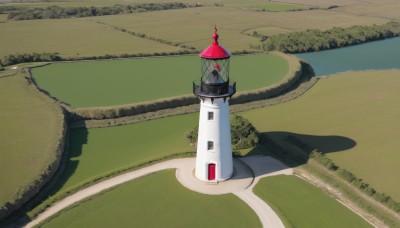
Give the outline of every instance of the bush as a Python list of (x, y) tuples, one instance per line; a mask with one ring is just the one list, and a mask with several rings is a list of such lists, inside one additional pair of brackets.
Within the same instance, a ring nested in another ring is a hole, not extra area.
[(400, 36), (400, 23), (396, 22), (388, 22), (387, 24), (367, 26), (354, 26), (347, 28), (334, 28), (324, 31), (317, 29), (303, 31), (272, 36), (263, 42), (261, 46), (266, 51), (278, 50), (287, 53), (291, 53), (310, 52), (330, 49), (348, 46), (376, 40), (378, 40), (398, 36)]
[[(233, 115), (230, 117), (231, 131), (231, 141), (233, 146), (233, 150), (238, 150), (252, 147), (256, 146), (259, 142), (259, 134), (252, 124), (246, 119), (240, 116)], [(186, 133), (186, 137), (191, 144), (197, 143), (198, 133), (198, 125)]]

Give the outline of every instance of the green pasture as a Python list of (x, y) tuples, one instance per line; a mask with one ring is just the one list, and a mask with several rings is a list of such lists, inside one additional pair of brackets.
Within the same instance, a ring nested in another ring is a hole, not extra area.
[(400, 154), (398, 152), (400, 142), (396, 136), (400, 134), (400, 104), (399, 100), (400, 94), (400, 70), (389, 70), (385, 71), (347, 72), (321, 79), (312, 89), (302, 96), (292, 101), (278, 105), (249, 111), (242, 113), (245, 118), (249, 119), (259, 131), (263, 132), (286, 148), (294, 147), (287, 140), (288, 136), (292, 135), (331, 158), (337, 165), (350, 171), (380, 192), (384, 192), (398, 201), (400, 200), (400, 183), (398, 179)]
[(60, 109), (54, 104), (39, 94), (33, 86), (29, 86), (22, 73), (7, 77), (1, 77), (3, 75), (13, 75), (16, 70), (8, 70), (0, 74), (0, 169), (0, 207), (2, 207), (8, 202), (12, 202), (22, 194), (28, 186), (32, 185), (34, 181), (39, 179), (39, 175), (43, 173), (48, 165), (54, 161), (55, 157), (55, 145), (61, 133), (63, 116)]
[(158, 159), (176, 154), (188, 152), (194, 152), (195, 148), (190, 146), (184, 134), (194, 126), (195, 126), (198, 118), (198, 114), (191, 114), (164, 118), (142, 122), (136, 124), (105, 128), (79, 129), (74, 129), (70, 131), (70, 148), (65, 169), (60, 177), (51, 191), (49, 196), (62, 194), (85, 183), (112, 173), (119, 170), (137, 166)]
[(280, 176), (267, 177), (260, 180), (253, 190), (256, 194), (269, 204), (280, 217), (284, 223), (286, 227), (306, 227), (310, 228), (315, 227), (333, 227), (372, 227), (370, 224), (346, 207), (316, 187), (302, 180), (295, 176), (291, 176), (279, 175)]
[(166, 52), (178, 51), (178, 48), (136, 37), (97, 23), (88, 18), (71, 18), (73, 19), (41, 20), (15, 21), (8, 21), (4, 23), (0, 23), (0, 29), (1, 33), (0, 40), (0, 58), (12, 54), (32, 53), (34, 52), (41, 53), (46, 52), (53, 53), (55, 52), (64, 57), (74, 57), (97, 56), (112, 54), (120, 55), (126, 53), (134, 54), (143, 53)]
[(71, 209), (64, 212), (58, 216), (44, 224), (43, 227), (261, 227), (260, 221), (256, 215), (245, 203), (235, 196), (231, 194), (219, 195), (217, 196), (200, 194), (187, 189), (180, 184), (176, 179), (175, 174), (175, 170), (164, 171), (129, 182), (110, 191), (102, 194)]
[[(163, 98), (183, 95), (192, 93), (192, 80), (200, 80), (200, 57), (196, 56), (164, 57), (105, 61), (61, 63), (33, 69), (33, 76), (40, 87), (46, 90), (53, 96), (69, 104), (73, 107), (87, 107), (120, 105), (153, 100)], [(289, 65), (286, 59), (275, 54), (255, 55), (235, 56), (231, 57), (231, 77), (237, 81), (237, 90), (242, 91), (255, 89), (271, 85), (278, 82), (288, 73)]]

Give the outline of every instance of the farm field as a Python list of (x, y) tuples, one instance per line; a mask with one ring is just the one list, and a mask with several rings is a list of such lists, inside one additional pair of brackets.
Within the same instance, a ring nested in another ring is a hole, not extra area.
[[(300, 31), (308, 29), (328, 29), (334, 27), (349, 27), (353, 25), (363, 25), (382, 24), (389, 21), (386, 19), (360, 16), (328, 10), (317, 10), (273, 13), (275, 12), (262, 12), (229, 7), (201, 7), (178, 10), (171, 10), (136, 14), (118, 15), (110, 17), (95, 17), (93, 20), (132, 31), (175, 42), (182, 42), (187, 45), (196, 47), (199, 51), (210, 45), (210, 35), (212, 30), (212, 26), (217, 22), (220, 38), (220, 42), (226, 48), (232, 51), (250, 50), (250, 45), (259, 45), (259, 39), (242, 33), (250, 29), (261, 29), (259, 33), (265, 35), (272, 35), (260, 33), (270, 27), (275, 28), (279, 28), (290, 31)], [(163, 18), (169, 18), (169, 20), (163, 20)]]
[[(0, 40), (0, 59), (9, 54), (40, 52), (57, 52), (63, 57), (74, 58), (112, 54), (119, 55), (126, 53), (130, 54), (164, 52), (175, 52), (183, 49), (138, 37), (116, 30), (113, 26), (132, 32), (144, 34), (149, 37), (169, 42), (181, 43), (201, 50), (210, 44), (212, 27), (216, 22), (219, 29), (221, 43), (231, 51), (238, 51), (247, 50), (258, 51), (260, 38), (251, 36), (255, 30), (259, 35), (268, 36), (281, 33), (319, 28), (324, 30), (334, 27), (348, 27), (354, 25), (362, 25), (383, 24), (390, 20), (378, 14), (363, 15), (363, 8), (357, 10), (358, 15), (354, 14), (349, 10), (328, 10), (324, 9), (287, 12), (260, 11), (274, 5), (284, 9), (279, 3), (267, 3), (258, 0), (248, 1), (224, 1), (222, 7), (214, 6), (215, 2), (206, 1), (203, 7), (109, 16), (48, 20), (6, 21), (0, 24), (1, 35)], [(34, 4), (71, 6), (75, 4), (79, 6), (88, 4), (97, 6), (112, 5), (119, 3), (125, 4), (127, 2), (117, 1), (108, 2), (104, 1), (86, 2), (79, 3), (71, 1), (53, 3), (27, 3)], [(369, 12), (374, 9), (375, 5), (364, 4), (365, 10)], [(316, 5), (299, 3), (307, 7)], [(383, 3), (379, 7), (391, 8)], [(198, 1), (188, 1), (183, 2), (195, 3)], [(95, 22), (106, 23), (104, 25)]]
[(69, 155), (64, 172), (60, 177), (49, 195), (65, 193), (65, 192), (92, 180), (125, 168), (133, 167), (139, 165), (168, 156), (176, 154), (195, 151), (195, 147), (190, 147), (189, 143), (186, 139), (184, 133), (196, 125), (198, 114), (192, 114), (188, 115), (183, 115), (142, 122), (136, 124), (105, 128), (79, 129), (73, 129), (70, 133), (70, 148)]
[(8, 21), (4, 23), (0, 23), (0, 29), (3, 33), (0, 37), (0, 58), (12, 54), (52, 52), (57, 52), (60, 56), (67, 57), (75, 57), (96, 56), (110, 54), (116, 54), (120, 55), (126, 53), (134, 54), (143, 53), (166, 52), (172, 52), (180, 50), (179, 48), (140, 38), (131, 35), (120, 31), (116, 31), (106, 26), (91, 21), (90, 18), (74, 18), (70, 19), (63, 19), (51, 20), (51, 19), (19, 21)]
[(250, 120), (259, 131), (265, 133), (283, 146), (288, 144), (286, 140), (289, 135), (295, 136), (332, 159), (337, 165), (350, 171), (380, 192), (384, 192), (399, 202), (400, 198), (398, 175), (400, 169), (397, 162), (400, 158), (396, 148), (400, 148), (400, 141), (394, 136), (399, 134), (400, 118), (400, 99), (400, 70), (387, 70), (385, 71), (348, 72), (321, 79), (312, 89), (302, 96), (295, 100), (275, 106), (258, 109), (242, 113), (244, 117)]
[[(200, 79), (200, 57), (196, 56), (165, 57), (105, 61), (64, 63), (54, 64), (43, 67), (32, 69), (33, 76), (40, 87), (45, 89), (52, 95), (74, 107), (87, 107), (120, 105), (153, 100), (163, 98), (183, 95), (192, 93), (191, 81)], [(245, 91), (264, 87), (277, 83), (287, 75), (289, 68), (289, 63), (285, 58), (275, 54), (259, 55), (231, 56), (231, 77), (238, 82), (238, 91)]]
[(371, 225), (342, 204), (327, 195), (321, 190), (295, 176), (291, 176), (279, 175), (280, 176), (267, 177), (260, 180), (253, 190), (256, 194), (268, 203), (280, 217), (284, 223), (286, 227), (333, 227), (372, 227)]
[[(19, 73), (15, 75), (7, 77), (0, 77), (0, 157), (0, 207), (4, 207), (7, 202), (12, 202), (22, 194), (34, 181), (39, 179), (39, 175), (43, 173), (48, 165), (52, 163), (56, 158), (54, 151), (62, 130), (62, 121), (63, 117), (60, 108), (49, 100), (39, 94), (33, 86), (28, 85), (23, 73)], [(0, 73), (0, 76), (14, 74), (14, 70)]]
[(255, 213), (243, 202), (238, 198), (232, 194), (219, 195), (217, 196), (199, 194), (185, 188), (175, 179), (175, 170), (164, 171), (135, 180), (100, 195), (88, 201), (82, 203), (78, 206), (66, 211), (43, 225), (43, 227), (261, 227), (259, 220)]

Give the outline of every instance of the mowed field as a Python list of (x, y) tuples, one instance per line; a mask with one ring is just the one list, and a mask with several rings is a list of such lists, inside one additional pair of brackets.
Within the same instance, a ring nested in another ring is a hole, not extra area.
[(187, 189), (180, 184), (176, 179), (174, 170), (160, 172), (155, 174), (140, 178), (118, 187), (108, 192), (104, 193), (65, 212), (44, 224), (43, 227), (247, 227), (261, 227), (260, 221), (254, 212), (243, 202), (238, 198), (231, 194), (219, 195), (217, 196), (200, 194)]
[(307, 93), (295, 100), (278, 105), (245, 112), (241, 114), (250, 120), (260, 132), (264, 132), (282, 145), (288, 144), (287, 136), (294, 135), (306, 143), (324, 153), (341, 167), (351, 171), (358, 177), (363, 179), (378, 191), (388, 194), (398, 201), (400, 200), (400, 184), (398, 177), (400, 168), (397, 164), (400, 158), (398, 151), (400, 142), (396, 136), (400, 134), (400, 70), (388, 70), (386, 71), (349, 72), (320, 79), (318, 83)]
[(279, 175), (280, 176), (267, 177), (260, 180), (253, 190), (257, 195), (268, 203), (280, 217), (287, 228), (292, 227), (305, 227), (314, 228), (324, 227), (328, 228), (343, 227), (372, 227), (370, 224), (342, 204), (327, 195), (323, 191), (301, 179), (295, 176), (291, 176)]
[[(63, 116), (60, 108), (42, 96), (40, 96), (33, 86), (29, 86), (23, 74), (20, 73), (13, 76), (5, 77), (0, 77), (0, 165), (0, 207), (4, 207), (6, 202), (12, 202), (17, 198), (21, 196), (29, 185), (33, 184), (45, 170), (48, 165), (55, 160), (55, 151), (56, 143), (61, 133)], [(3, 73), (8, 75), (14, 73), (12, 71)]]
[[(40, 87), (46, 90), (53, 96), (69, 104), (73, 107), (87, 107), (119, 105), (147, 101), (192, 93), (192, 81), (200, 79), (200, 57), (196, 56), (166, 57), (146, 58), (123, 60), (67, 63), (52, 64), (47, 66), (33, 69), (33, 76)], [(231, 78), (237, 81), (238, 92), (260, 88), (271, 85), (280, 81), (287, 75), (289, 68), (289, 63), (284, 57), (274, 54), (255, 55), (233, 56), (231, 60)]]
[(69, 157), (64, 171), (51, 191), (49, 195), (62, 194), (85, 183), (112, 173), (116, 171), (136, 166), (165, 157), (186, 152), (194, 152), (195, 148), (190, 146), (184, 134), (195, 126), (198, 118), (198, 114), (191, 114), (189, 115), (183, 115), (142, 122), (136, 124), (105, 128), (81, 129), (73, 129), (70, 133), (70, 146)]
[(0, 37), (0, 59), (7, 55), (14, 54), (30, 53), (55, 52), (64, 57), (74, 57), (97, 56), (112, 54), (120, 55), (126, 53), (134, 54), (143, 53), (166, 52), (172, 52), (180, 50), (179, 48), (140, 38), (131, 35), (94, 22), (89, 18), (72, 18), (72, 19), (13, 21), (8, 21), (4, 23), (0, 23), (0, 30), (2, 34)]

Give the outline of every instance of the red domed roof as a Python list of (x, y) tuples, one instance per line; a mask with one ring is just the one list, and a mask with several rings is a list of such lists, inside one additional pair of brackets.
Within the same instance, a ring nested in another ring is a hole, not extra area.
[(200, 57), (208, 59), (222, 59), (229, 58), (231, 54), (230, 52), (220, 45), (218, 43), (218, 38), (217, 29), (215, 25), (214, 30), (213, 39), (214, 39), (213, 43), (202, 52), (201, 51)]

